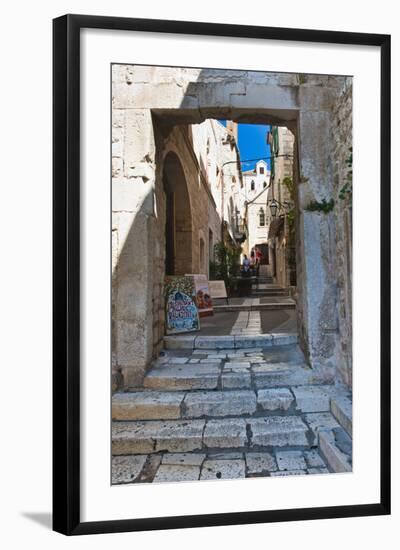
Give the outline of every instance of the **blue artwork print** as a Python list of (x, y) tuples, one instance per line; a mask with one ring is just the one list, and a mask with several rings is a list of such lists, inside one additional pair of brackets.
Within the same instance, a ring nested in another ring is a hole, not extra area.
[(194, 301), (190, 296), (179, 290), (170, 292), (167, 303), (167, 333), (177, 333), (194, 331), (199, 329), (199, 319), (198, 310)]

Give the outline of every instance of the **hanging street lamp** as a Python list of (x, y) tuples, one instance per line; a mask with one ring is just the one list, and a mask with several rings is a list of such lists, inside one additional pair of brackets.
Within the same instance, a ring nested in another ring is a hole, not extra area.
[(271, 215), (274, 219), (276, 217), (277, 213), (278, 205), (278, 201), (277, 203), (276, 199), (272, 199), (272, 200), (270, 203), (270, 209)]

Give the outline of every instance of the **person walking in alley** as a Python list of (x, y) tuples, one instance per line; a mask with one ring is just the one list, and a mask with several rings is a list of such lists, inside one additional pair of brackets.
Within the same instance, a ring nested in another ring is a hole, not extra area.
[(257, 277), (259, 276), (259, 272), (262, 258), (262, 254), (260, 249), (257, 246), (255, 251), (256, 257), (256, 273)]
[(251, 250), (250, 257), (250, 269), (253, 275), (256, 269), (256, 257), (255, 253), (254, 248)]
[(243, 257), (242, 268), (242, 274), (245, 275), (245, 276), (250, 274), (250, 268), (251, 264), (246, 254), (245, 253)]

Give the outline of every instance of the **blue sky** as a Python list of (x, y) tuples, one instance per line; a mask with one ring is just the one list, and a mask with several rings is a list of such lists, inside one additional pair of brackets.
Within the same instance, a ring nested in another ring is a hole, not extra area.
[[(238, 124), (238, 145), (239, 147), (241, 160), (243, 160), (270, 156), (270, 146), (266, 144), (266, 134), (269, 128), (269, 125), (249, 124)], [(242, 166), (243, 171), (254, 168), (256, 162), (249, 163), (243, 163)], [(267, 160), (268, 167), (270, 168), (270, 160)], [(225, 125), (226, 125), (225, 121), (220, 121)]]

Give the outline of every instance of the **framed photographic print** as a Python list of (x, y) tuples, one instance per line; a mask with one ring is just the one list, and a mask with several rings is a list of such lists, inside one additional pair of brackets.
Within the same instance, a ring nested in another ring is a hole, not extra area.
[(68, 535), (390, 514), (390, 107), (390, 37), (385, 35), (75, 15), (66, 15), (54, 21), (54, 530)]

